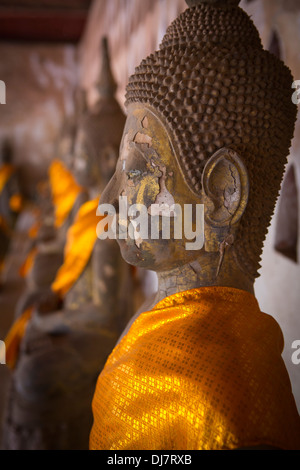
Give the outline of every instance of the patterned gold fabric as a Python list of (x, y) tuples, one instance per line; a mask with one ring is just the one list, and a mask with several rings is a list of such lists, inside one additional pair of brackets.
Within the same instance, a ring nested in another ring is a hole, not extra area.
[(300, 448), (300, 423), (288, 375), (282, 359), (283, 339), (280, 327), (272, 317), (261, 312), (254, 296), (244, 291), (231, 288), (215, 287), (205, 287), (173, 295), (160, 302), (153, 310), (141, 314), (112, 353), (99, 377), (93, 402), (94, 423), (90, 440), (90, 449), (117, 450), (207, 450), (232, 449), (248, 446), (267, 445), (285, 449)]
[(63, 225), (70, 213), (78, 196), (83, 189), (77, 184), (72, 175), (63, 164), (63, 163), (58, 160), (54, 160), (49, 169), (49, 176), (53, 202), (55, 209), (55, 216), (56, 218), (55, 223), (56, 227), (60, 227)]
[(52, 285), (52, 290), (58, 294), (63, 298), (70, 289), (79, 278), (87, 264), (92, 253), (97, 238), (96, 227), (100, 219), (96, 215), (97, 208), (99, 201), (99, 197), (82, 205), (71, 228), (68, 230), (67, 237), (67, 241), (65, 249), (64, 262), (58, 272), (55, 280)]

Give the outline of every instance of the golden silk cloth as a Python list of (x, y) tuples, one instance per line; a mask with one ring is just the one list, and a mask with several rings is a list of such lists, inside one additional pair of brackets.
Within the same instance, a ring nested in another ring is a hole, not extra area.
[(158, 303), (154, 309), (141, 314), (111, 354), (98, 380), (93, 402), (94, 423), (90, 438), (90, 449), (96, 450), (218, 450), (239, 448), (248, 446), (267, 445), (285, 449), (300, 448), (300, 423), (288, 375), (282, 359), (283, 337), (279, 325), (272, 317), (261, 312), (254, 296), (247, 292), (231, 288), (215, 287), (204, 287), (173, 295)]
[(53, 203), (55, 207), (55, 223), (56, 227), (61, 227), (68, 217), (78, 196), (82, 190), (81, 186), (78, 185), (72, 175), (63, 164), (63, 163), (55, 159), (51, 164), (49, 170), (49, 176)]
[(9, 368), (14, 369), (19, 353), (20, 345), (25, 333), (27, 325), (32, 315), (32, 308), (29, 308), (15, 321), (7, 336), (5, 340), (6, 350), (6, 363)]
[(5, 164), (0, 169), (0, 194), (8, 181), (12, 175), (15, 171), (15, 167), (13, 165)]
[(82, 205), (77, 215), (73, 224), (68, 231), (67, 235), (67, 239), (64, 256), (64, 262), (58, 272), (55, 280), (52, 285), (52, 290), (58, 294), (63, 298), (79, 278), (86, 266), (92, 253), (97, 237), (96, 229), (99, 218), (96, 213), (99, 202), (99, 197)]

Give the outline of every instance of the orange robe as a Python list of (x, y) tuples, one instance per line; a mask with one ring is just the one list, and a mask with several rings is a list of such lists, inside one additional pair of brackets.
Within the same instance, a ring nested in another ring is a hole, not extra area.
[(15, 321), (8, 334), (5, 340), (6, 352), (6, 364), (10, 369), (14, 369), (18, 358), (20, 346), (22, 340), (25, 334), (26, 329), (29, 321), (32, 315), (32, 308), (29, 308), (24, 312), (20, 318)]
[(53, 204), (55, 208), (55, 227), (61, 227), (67, 219), (71, 211), (78, 196), (82, 191), (82, 187), (77, 184), (72, 174), (65, 167), (62, 162), (58, 160), (53, 160), (49, 169), (49, 176), (51, 188)]
[(272, 317), (261, 312), (254, 296), (247, 292), (231, 288), (215, 287), (204, 287), (173, 295), (158, 303), (154, 309), (139, 316), (126, 335), (112, 352), (98, 380), (93, 402), (94, 423), (90, 439), (90, 448), (100, 450), (220, 450), (262, 445), (285, 449), (300, 449), (300, 422), (289, 379), (282, 357), (283, 337), (279, 325)]
[[(65, 252), (64, 262), (58, 272), (55, 280), (52, 286), (52, 290), (58, 294), (63, 300), (82, 274), (91, 256), (97, 237), (96, 227), (100, 217), (96, 215), (99, 199), (97, 198), (82, 205), (75, 219), (73, 224), (68, 231)], [(9, 332), (5, 341), (8, 360), (7, 361), (8, 366), (13, 369), (16, 365), (21, 343), (26, 331), (27, 326), (31, 318), (34, 309), (30, 308), (23, 313), (16, 321)], [(24, 269), (27, 267), (25, 263)]]
[(15, 171), (15, 167), (13, 165), (5, 164), (0, 169), (0, 194), (8, 181)]
[[(73, 176), (67, 168), (63, 164), (61, 161), (54, 159), (51, 164), (48, 171), (54, 209), (55, 215), (55, 227), (60, 228), (65, 222), (69, 216), (73, 208), (75, 202), (78, 196), (82, 191), (82, 187), (77, 184)], [(29, 253), (19, 271), (20, 276), (24, 278), (27, 276), (33, 267), (38, 250), (35, 246)], [(29, 237), (34, 238), (36, 237), (41, 226), (41, 223), (38, 219), (29, 230)], [(38, 188), (39, 193), (43, 191), (45, 185), (40, 184)], [(40, 213), (37, 217), (41, 218)], [(15, 199), (15, 204), (17, 203)]]
[[(17, 169), (12, 165), (8, 164), (4, 164), (0, 169), (0, 194), (4, 189), (6, 185)], [(23, 199), (20, 193), (16, 193), (11, 196), (9, 202), (9, 206), (11, 210), (11, 211), (16, 213), (21, 212), (23, 205)]]
[(55, 279), (52, 285), (52, 290), (63, 298), (79, 278), (86, 266), (91, 256), (97, 237), (96, 227), (99, 220), (99, 216), (95, 216), (99, 202), (99, 198), (89, 201), (82, 205), (71, 227), (68, 231), (63, 264), (59, 270)]

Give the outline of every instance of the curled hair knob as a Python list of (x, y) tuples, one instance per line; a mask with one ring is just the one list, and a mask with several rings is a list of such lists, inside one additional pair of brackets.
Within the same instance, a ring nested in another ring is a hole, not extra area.
[(192, 7), (203, 4), (207, 4), (213, 6), (221, 8), (225, 8), (238, 7), (240, 0), (186, 0), (187, 6)]

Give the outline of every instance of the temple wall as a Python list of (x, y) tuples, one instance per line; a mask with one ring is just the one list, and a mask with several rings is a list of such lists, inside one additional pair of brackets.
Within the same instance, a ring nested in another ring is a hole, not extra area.
[(45, 175), (49, 162), (53, 157), (56, 139), (63, 119), (64, 112), (72, 112), (72, 92), (77, 76), (76, 72), (75, 51), (74, 46), (51, 46), (30, 44), (6, 43), (0, 43), (0, 76), (6, 85), (6, 104), (0, 107), (0, 143), (4, 135), (11, 137), (14, 143), (16, 164), (20, 165), (21, 180), (27, 193), (31, 194), (34, 183)]
[(119, 102), (123, 105), (126, 85), (129, 77), (134, 71), (135, 67), (139, 65), (142, 59), (157, 49), (168, 25), (187, 7), (185, 0), (118, 0), (103, 2), (103, 0), (94, 0), (90, 13), (89, 21), (79, 49), (80, 77), (81, 85), (89, 91), (89, 101), (93, 102), (96, 95), (94, 86), (97, 81), (100, 65), (100, 58), (99, 49), (102, 36), (107, 36), (109, 40), (113, 72), (119, 86), (118, 93)]
[[(97, 81), (100, 66), (99, 59), (99, 47), (102, 35), (107, 35), (110, 43), (113, 70), (119, 86), (118, 97), (122, 105), (124, 101), (125, 87), (129, 76), (141, 60), (157, 48), (167, 27), (174, 18), (187, 7), (184, 0), (117, 0), (106, 2), (95, 0), (90, 13), (90, 18), (79, 49), (80, 83), (89, 93), (89, 103), (94, 101), (96, 94), (94, 86)], [(265, 243), (262, 261), (261, 275), (255, 285), (256, 295), (262, 310), (274, 316), (282, 328), (285, 340), (284, 359), (290, 375), (295, 397), (300, 411), (300, 365), (293, 364), (291, 358), (293, 351), (291, 347), (294, 340), (300, 340), (300, 288), (300, 265), (288, 260), (274, 251), (274, 240), (276, 225), (276, 211)], [(291, 69), (295, 79), (300, 79), (299, 45), (300, 41), (300, 5), (298, 0), (242, 0), (241, 5), (252, 17), (260, 33), (264, 47), (268, 49), (273, 31), (277, 31), (284, 60)], [(300, 182), (300, 119), (298, 119), (293, 145), (289, 159), (295, 162)]]

